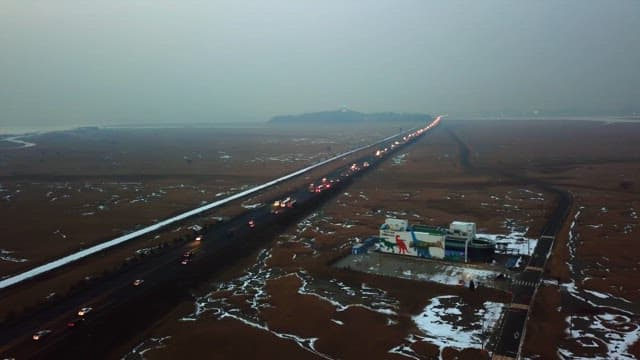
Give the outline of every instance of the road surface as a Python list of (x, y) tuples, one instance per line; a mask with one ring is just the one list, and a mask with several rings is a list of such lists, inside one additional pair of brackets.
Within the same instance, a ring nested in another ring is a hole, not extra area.
[(504, 317), (496, 345), (493, 352), (493, 359), (500, 360), (518, 358), (529, 312), (529, 308), (532, 304), (536, 291), (542, 280), (546, 262), (552, 251), (554, 241), (568, 215), (572, 205), (572, 196), (567, 192), (547, 186), (545, 190), (555, 193), (557, 200), (555, 209), (543, 227), (536, 247), (525, 269), (513, 282), (511, 303)]
[[(410, 145), (427, 132), (424, 130), (397, 144), (391, 139), (378, 145), (379, 155), (374, 151), (357, 159), (358, 171), (347, 166), (325, 174), (327, 186), (318, 192), (311, 192), (307, 185), (287, 195), (297, 200), (295, 206), (278, 214), (272, 213), (269, 206), (258, 207), (229, 220), (210, 227), (200, 241), (192, 241), (169, 249), (88, 285), (74, 294), (2, 327), (0, 331), (0, 354), (2, 358), (95, 358), (97, 354), (108, 354), (111, 349), (135, 337), (152, 323), (175, 307), (180, 301), (192, 299), (190, 290), (211, 278), (212, 274), (249, 254), (281, 232), (291, 223), (304, 217), (336, 194), (342, 192), (354, 179), (377, 166), (397, 151)], [(93, 309), (79, 326), (68, 328), (67, 323), (76, 317), (77, 310), (90, 305)], [(51, 334), (38, 341), (33, 341), (30, 336), (40, 329), (52, 330)], [(195, 252), (185, 266), (182, 261), (186, 252)], [(132, 286), (135, 279), (144, 279), (144, 283), (138, 286)], [(313, 182), (318, 185), (324, 182), (321, 177)], [(255, 227), (248, 226), (251, 219)]]

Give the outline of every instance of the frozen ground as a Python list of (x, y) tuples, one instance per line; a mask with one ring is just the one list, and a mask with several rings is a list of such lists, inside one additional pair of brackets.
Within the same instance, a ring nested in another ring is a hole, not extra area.
[[(421, 358), (412, 345), (421, 342), (436, 347), (441, 357), (445, 348), (460, 349), (481, 349), (504, 310), (504, 305), (487, 301), (478, 306), (467, 304), (460, 296), (439, 296), (432, 298), (426, 307), (416, 313), (401, 313), (400, 301), (383, 290), (365, 283), (348, 284), (333, 278), (320, 278), (301, 268), (292, 267), (287, 270), (277, 266), (272, 266), (273, 254), (293, 243), (314, 247), (303, 235), (310, 231), (319, 233), (323, 231), (319, 225), (348, 229), (352, 226), (347, 221), (339, 222), (315, 213), (299, 222), (291, 234), (283, 235), (275, 245), (275, 249), (263, 250), (241, 276), (214, 284), (212, 291), (194, 299), (194, 311), (182, 317), (178, 321), (196, 323), (206, 320), (234, 320), (248, 327), (293, 343), (302, 349), (321, 358), (341, 358), (340, 353), (335, 354), (333, 349), (322, 349), (327, 330), (323, 327), (298, 327), (295, 322), (284, 325), (273, 318), (275, 309), (285, 306), (281, 301), (315, 303), (309, 297), (317, 299), (324, 306), (316, 305), (320, 308), (330, 307), (326, 320), (342, 329), (353, 329), (362, 318), (343, 315), (351, 309), (357, 308), (386, 318), (386, 326), (397, 326), (401, 321), (415, 323), (415, 327), (405, 333), (404, 340), (386, 350), (390, 353), (412, 358)], [(460, 279), (483, 281), (497, 274), (489, 269), (468, 268), (462, 269), (445, 264), (441, 264), (446, 270), (438, 269), (438, 273), (450, 271), (449, 278), (442, 277), (440, 281), (449, 284), (457, 284)], [(286, 280), (288, 284), (294, 284), (295, 293), (271, 293), (272, 285)], [(399, 269), (404, 278), (412, 278), (420, 272), (406, 268)], [(303, 321), (307, 314), (294, 313), (285, 315)], [(425, 262), (421, 260), (403, 258), (423, 266)], [(320, 252), (314, 249), (310, 254), (317, 256)]]
[(460, 297), (452, 295), (436, 297), (432, 299), (430, 304), (425, 307), (422, 313), (412, 317), (413, 320), (424, 335), (422, 339), (416, 334), (414, 338), (429, 342), (438, 346), (441, 350), (448, 347), (457, 349), (478, 348), (483, 349), (489, 335), (497, 324), (504, 310), (505, 304), (486, 301), (482, 308), (473, 312), (471, 318), (463, 321), (462, 310), (468, 306)]
[(451, 348), (460, 350), (473, 348), (484, 349), (488, 338), (498, 324), (504, 310), (505, 304), (486, 301), (482, 308), (472, 312), (464, 308), (468, 307), (460, 297), (453, 295), (446, 295), (433, 298), (430, 304), (425, 307), (422, 313), (411, 317), (422, 334), (411, 334), (405, 338), (406, 342), (392, 348), (389, 352), (415, 359), (423, 358), (412, 349), (411, 344), (422, 341), (436, 345), (438, 349), (438, 358), (442, 359), (444, 348)]
[[(270, 295), (267, 291), (267, 282), (289, 276), (293, 276), (299, 279), (301, 284), (298, 289), (299, 294), (313, 296), (334, 306), (336, 312), (342, 312), (351, 307), (360, 307), (375, 312), (390, 316), (397, 316), (397, 301), (387, 296), (386, 292), (370, 287), (363, 283), (359, 288), (353, 288), (336, 280), (324, 281), (316, 279), (303, 270), (286, 274), (282, 269), (268, 267), (267, 262), (270, 257), (270, 252), (265, 250), (258, 256), (257, 261), (243, 276), (230, 281), (218, 284), (215, 290), (206, 295), (195, 300), (195, 311), (191, 314), (180, 319), (182, 321), (196, 321), (204, 316), (212, 316), (218, 319), (232, 318), (239, 321), (248, 326), (268, 332), (279, 338), (292, 341), (305, 350), (324, 358), (332, 358), (328, 355), (320, 352), (314, 347), (318, 337), (305, 337), (277, 331), (271, 328), (265, 319), (261, 315), (262, 310), (272, 307), (269, 302)], [(340, 321), (334, 320), (335, 323), (342, 325)], [(238, 305), (239, 300), (245, 305)]]
[(170, 339), (170, 336), (166, 336), (159, 338), (151, 338), (146, 340), (139, 344), (129, 353), (122, 357), (122, 360), (138, 360), (145, 359), (144, 354), (149, 351), (156, 349), (163, 349), (166, 345), (166, 341)]
[(29, 260), (22, 258), (20, 258), (10, 255), (14, 253), (14, 251), (10, 251), (5, 249), (0, 249), (0, 260), (4, 261), (13, 262), (25, 262)]
[(558, 356), (563, 359), (593, 359), (605, 354), (606, 359), (636, 359), (635, 355), (629, 354), (629, 348), (640, 339), (640, 326), (637, 319), (633, 320), (633, 315), (617, 312), (611, 308), (610, 312), (580, 316), (569, 316), (565, 319), (567, 327), (565, 334), (568, 340), (579, 346), (570, 348), (562, 347), (558, 349)]
[[(587, 359), (602, 357), (609, 359), (636, 359), (634, 355), (629, 352), (629, 347), (640, 340), (640, 320), (634, 311), (634, 304), (627, 299), (607, 293), (586, 289), (583, 284), (588, 278), (585, 266), (577, 260), (577, 252), (582, 232), (600, 228), (601, 224), (583, 224), (581, 220), (584, 212), (592, 210), (580, 206), (570, 223), (569, 238), (567, 244), (569, 251), (569, 260), (567, 264), (569, 268), (572, 281), (561, 285), (561, 289), (565, 295), (570, 297), (575, 301), (591, 308), (590, 312), (582, 314), (573, 314), (565, 318), (566, 325), (565, 338), (557, 352), (558, 356), (563, 359)], [(609, 212), (607, 208), (603, 207), (597, 210), (601, 213)], [(603, 257), (601, 261), (605, 261), (607, 257)]]
[(489, 240), (493, 242), (498, 246), (500, 243), (506, 249), (506, 253), (510, 254), (525, 255), (530, 256), (534, 251), (537, 244), (537, 239), (524, 237), (528, 230), (527, 227), (518, 226), (513, 219), (505, 219), (504, 223), (504, 227), (510, 233), (504, 234), (496, 234), (478, 233), (475, 237)]
[[(399, 317), (409, 316), (421, 333), (407, 333), (406, 342), (391, 348), (388, 352), (412, 358), (420, 358), (411, 347), (411, 344), (418, 341), (436, 345), (441, 353), (445, 348), (462, 349), (472, 348), (480, 349), (497, 323), (504, 309), (504, 303), (485, 302), (481, 308), (477, 309), (466, 303), (458, 296), (436, 296), (418, 315), (402, 315), (398, 314), (399, 302), (384, 291), (362, 283), (357, 288), (334, 279), (327, 281), (315, 278), (304, 270), (288, 273), (278, 268), (272, 268), (267, 265), (271, 253), (265, 250), (259, 255), (255, 264), (242, 276), (229, 281), (217, 284), (213, 291), (201, 297), (196, 298), (194, 311), (179, 320), (193, 322), (204, 318), (233, 319), (253, 328), (267, 332), (279, 338), (292, 341), (301, 348), (322, 358), (334, 358), (333, 355), (320, 351), (316, 346), (324, 329), (318, 329), (318, 336), (306, 336), (274, 329), (262, 315), (274, 306), (269, 302), (273, 295), (268, 290), (269, 282), (288, 277), (296, 277), (299, 281), (298, 294), (312, 296), (334, 307), (334, 316), (353, 307), (362, 308), (386, 316), (388, 325), (398, 324)], [(345, 320), (331, 319), (337, 326), (345, 326)]]

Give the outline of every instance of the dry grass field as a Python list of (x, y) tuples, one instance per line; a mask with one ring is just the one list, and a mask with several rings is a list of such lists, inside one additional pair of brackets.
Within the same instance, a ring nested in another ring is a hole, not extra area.
[[(406, 358), (480, 359), (489, 357), (474, 334), (467, 343), (461, 337), (477, 333), (479, 318), (485, 318), (491, 306), (509, 303), (510, 294), (484, 287), (477, 291), (425, 281), (414, 281), (332, 268), (329, 264), (346, 254), (357, 240), (374, 234), (387, 216), (406, 218), (414, 223), (445, 225), (454, 220), (475, 221), (481, 233), (506, 234), (513, 225), (528, 229), (527, 237), (535, 237), (555, 204), (553, 195), (535, 186), (533, 180), (571, 191), (575, 203), (566, 226), (557, 237), (545, 276), (548, 280), (539, 288), (530, 316), (523, 351), (529, 359), (552, 359), (564, 356), (592, 356), (600, 358), (640, 358), (640, 292), (638, 226), (640, 171), (640, 124), (579, 121), (449, 121), (363, 177), (252, 256), (244, 259), (193, 292), (193, 301), (184, 302), (138, 337), (112, 350), (110, 357), (165, 359), (182, 358)], [(36, 147), (0, 151), (0, 213), (4, 237), (0, 246), (12, 259), (28, 259), (24, 262), (0, 261), (0, 274), (8, 274), (86, 246), (242, 188), (254, 185), (338, 152), (397, 131), (397, 124), (370, 129), (306, 129), (302, 128), (89, 130), (51, 134), (30, 138)], [(459, 338), (428, 332), (419, 324), (427, 312), (439, 314), (438, 324)], [(118, 258), (149, 244), (150, 238), (116, 251)], [(454, 136), (470, 149), (470, 168), (460, 161), (461, 149)]]

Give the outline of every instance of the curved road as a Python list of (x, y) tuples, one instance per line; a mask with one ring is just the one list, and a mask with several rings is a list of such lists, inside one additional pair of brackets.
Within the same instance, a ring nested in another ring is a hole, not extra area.
[[(501, 175), (521, 183), (536, 186), (541, 189), (556, 195), (556, 206), (541, 230), (536, 247), (524, 271), (519, 274), (511, 283), (512, 300), (502, 320), (492, 358), (496, 360), (508, 360), (518, 358), (523, 339), (530, 306), (533, 302), (537, 289), (542, 279), (547, 260), (551, 253), (555, 238), (565, 222), (572, 206), (574, 200), (568, 191), (559, 189), (546, 182), (540, 180), (502, 171)], [(451, 129), (447, 127), (447, 131), (453, 140), (458, 144), (460, 156), (460, 164), (467, 172), (477, 172), (469, 160), (470, 150), (467, 144)]]

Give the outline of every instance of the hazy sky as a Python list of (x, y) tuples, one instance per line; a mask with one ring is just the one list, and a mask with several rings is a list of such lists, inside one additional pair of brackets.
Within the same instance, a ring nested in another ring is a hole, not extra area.
[(567, 0), (443, 1), (367, 0), (259, 0), (255, 1), (137, 0), (0, 0), (0, 131), (15, 128), (46, 128), (85, 124), (263, 121), (274, 115), (336, 109), (344, 105), (363, 112), (391, 111), (469, 114), (504, 111), (562, 110), (628, 112), (640, 112), (640, 0)]

